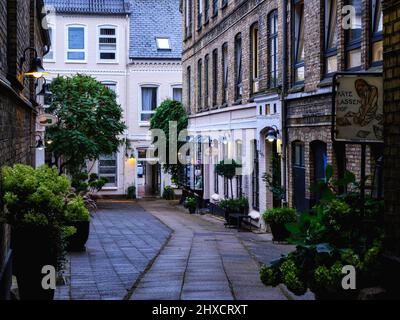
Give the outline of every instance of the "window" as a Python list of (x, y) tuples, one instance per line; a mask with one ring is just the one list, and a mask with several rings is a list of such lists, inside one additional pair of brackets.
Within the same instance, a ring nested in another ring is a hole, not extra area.
[(205, 22), (206, 24), (209, 20), (209, 14), (210, 0), (204, 0), (204, 10)]
[(142, 94), (142, 100), (141, 117), (141, 121), (145, 122), (149, 121), (151, 117), (154, 113), (157, 107), (157, 94), (158, 88), (156, 87), (143, 87), (141, 88)]
[(180, 102), (182, 102), (182, 88), (173, 88), (173, 100)]
[(203, 0), (197, 0), (197, 7), (198, 11), (197, 18), (197, 28), (199, 31), (202, 27), (202, 23), (203, 7)]
[(191, 37), (192, 33), (192, 1), (194, 0), (186, 0), (186, 7), (185, 5), (186, 11), (186, 19), (185, 17), (186, 23), (186, 37)]
[(238, 198), (242, 197), (243, 195), (243, 176), (241, 175), (237, 175), (236, 178), (236, 194)]
[(268, 21), (268, 53), (269, 59), (268, 63), (269, 67), (268, 72), (269, 70), (269, 76), (268, 83), (270, 88), (276, 88), (278, 85), (278, 12), (279, 11), (275, 10), (270, 13)]
[(204, 77), (205, 81), (204, 100), (205, 100), (204, 104), (206, 109), (208, 109), (209, 105), (209, 55), (206, 55), (205, 58)]
[(346, 60), (346, 65), (347, 69), (361, 69), (361, 49), (362, 27), (362, 0), (347, 0), (346, 4), (354, 7), (355, 11), (355, 17), (350, 20), (351, 24), (350, 28), (346, 30), (345, 38)]
[(117, 38), (116, 27), (102, 26), (100, 27), (99, 28), (99, 59), (105, 61), (115, 61), (117, 57)]
[(258, 92), (258, 88), (259, 68), (259, 31), (258, 24), (256, 24), (251, 27), (251, 32), (250, 30), (251, 36), (250, 48), (251, 62), (251, 71), (252, 93), (254, 93)]
[[(219, 149), (219, 141), (215, 139), (214, 139), (211, 145), (212, 151), (213, 156), (214, 154), (213, 163), (216, 164), (217, 164), (219, 159), (218, 157)], [(214, 191), (217, 195), (219, 192), (219, 177), (215, 169), (214, 171)]]
[(338, 36), (337, 31), (337, 0), (325, 0), (325, 74), (330, 75), (338, 70), (337, 61), (337, 40)]
[(197, 74), (198, 80), (197, 78), (198, 83), (197, 88), (198, 89), (197, 94), (197, 105), (198, 111), (202, 110), (203, 106), (202, 89), (202, 77), (203, 73), (202, 66), (202, 61), (201, 58), (198, 62), (198, 67)]
[(160, 50), (171, 50), (170, 38), (156, 38), (157, 49)]
[(103, 82), (102, 84), (106, 87), (113, 91), (114, 93), (118, 93), (116, 92), (117, 86), (117, 84), (113, 82)]
[(53, 27), (51, 25), (48, 29), (49, 34), (51, 43), (49, 50), (49, 51), (45, 57), (43, 58), (47, 61), (54, 61), (55, 57), (55, 42), (56, 44), (55, 37), (55, 32)]
[(235, 38), (235, 71), (236, 75), (235, 88), (235, 96), (236, 100), (237, 100), (241, 99), (243, 90), (242, 79), (242, 41), (241, 34), (237, 34)]
[(300, 167), (304, 167), (304, 144), (300, 143), (295, 143), (294, 148), (294, 165)]
[(220, 7), (225, 8), (228, 4), (228, 0), (222, 0), (222, 6)]
[(216, 16), (218, 13), (218, 0), (212, 0), (213, 2), (213, 16)]
[(217, 195), (219, 192), (219, 177), (216, 170), (214, 170), (214, 191)]
[(188, 102), (187, 108), (190, 112), (191, 108), (191, 70), (190, 66), (188, 67), (187, 68), (187, 104)]
[(304, 74), (305, 70), (304, 65), (304, 4), (302, 0), (294, 0), (294, 24), (293, 28), (294, 34), (294, 83), (304, 82)]
[(257, 147), (257, 142), (258, 141), (254, 140), (253, 149), (253, 162), (252, 183), (252, 206), (254, 210), (259, 210), (259, 159)]
[(223, 94), (223, 103), (225, 103), (227, 102), (228, 92), (228, 45), (226, 42), (222, 47), (222, 58), (223, 78), (223, 89), (224, 87)]
[(67, 61), (77, 61), (82, 62), (86, 60), (86, 43), (85, 38), (86, 28), (83, 26), (69, 26), (67, 29)]
[(371, 10), (372, 32), (372, 42), (371, 49), (372, 53), (371, 58), (373, 65), (378, 65), (382, 64), (383, 56), (383, 17), (381, 0), (371, 0)]
[(99, 157), (98, 168), (98, 174), (100, 178), (104, 178), (107, 179), (107, 184), (106, 182), (105, 187), (117, 187), (117, 157), (115, 153), (111, 155), (102, 155)]
[(216, 48), (213, 52), (213, 93), (212, 91), (213, 97), (213, 106), (216, 106), (217, 104), (218, 86), (218, 52)]

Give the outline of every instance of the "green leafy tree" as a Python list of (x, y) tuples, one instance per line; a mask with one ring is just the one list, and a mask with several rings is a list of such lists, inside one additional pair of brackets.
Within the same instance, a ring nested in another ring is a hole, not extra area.
[[(169, 146), (170, 138), (169, 134), (170, 126), (170, 122), (176, 122), (177, 126), (177, 131), (178, 135), (183, 130), (187, 129), (188, 125), (188, 119), (187, 114), (183, 106), (180, 102), (173, 100), (167, 99), (161, 103), (161, 104), (156, 110), (155, 114), (151, 117), (150, 124), (150, 129), (159, 129), (163, 131), (166, 137), (166, 149), (165, 162), (163, 165), (164, 171), (170, 174), (174, 182), (179, 184), (181, 183), (180, 178), (182, 175), (184, 165), (180, 163), (175, 163), (169, 157)], [(177, 151), (183, 146), (184, 142), (178, 140), (177, 145)]]
[(64, 77), (60, 76), (54, 79), (51, 84), (52, 102), (49, 111), (56, 115), (59, 120), (56, 126), (48, 128), (46, 132), (46, 139), (54, 142), (48, 146), (48, 151), (53, 153), (56, 159), (61, 160), (60, 173), (66, 171), (72, 175), (80, 173), (84, 167), (86, 160), (97, 160), (101, 154), (113, 154), (124, 141), (120, 137), (126, 127), (122, 119), (122, 108), (116, 103), (116, 94), (92, 77), (78, 74), (71, 77)]

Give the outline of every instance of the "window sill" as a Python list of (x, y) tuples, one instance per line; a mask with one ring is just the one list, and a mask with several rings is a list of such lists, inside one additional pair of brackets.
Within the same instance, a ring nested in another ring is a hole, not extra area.
[(87, 64), (87, 61), (85, 60), (66, 60), (65, 63), (68, 64)]
[(221, 6), (221, 10), (223, 10), (227, 8), (228, 6), (228, 2), (227, 2)]
[(104, 187), (100, 190), (103, 191), (117, 191), (118, 189), (118, 187)]
[(100, 60), (96, 62), (98, 63), (96, 64), (106, 64), (111, 65), (109, 64), (113, 65), (116, 65), (120, 63), (117, 61), (106, 61)]
[(209, 18), (207, 18), (207, 21), (206, 19), (203, 25), (206, 26), (209, 24)]
[(328, 87), (333, 85), (333, 76), (327, 75), (326, 77), (321, 80), (318, 86), (321, 87)]
[(226, 102), (224, 102), (220, 107), (220, 109), (225, 108), (229, 107), (228, 106), (228, 103)]
[(242, 103), (242, 99), (240, 98), (241, 99), (238, 99), (231, 105), (235, 106), (243, 104)]
[(288, 93), (295, 93), (300, 92), (304, 90), (304, 83), (302, 84), (298, 84), (294, 85), (291, 89), (288, 90)]
[(150, 127), (150, 122), (148, 122), (140, 121), (139, 123), (139, 127)]

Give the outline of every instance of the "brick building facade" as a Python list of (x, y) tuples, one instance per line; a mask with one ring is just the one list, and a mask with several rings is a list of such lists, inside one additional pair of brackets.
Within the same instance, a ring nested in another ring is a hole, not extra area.
[(384, 83), (385, 99), (384, 104), (385, 130), (385, 148), (384, 152), (385, 156), (384, 169), (385, 193), (385, 207), (386, 253), (389, 258), (392, 273), (393, 277), (388, 277), (391, 285), (399, 297), (399, 288), (400, 282), (398, 273), (400, 262), (400, 187), (398, 182), (400, 178), (400, 168), (399, 164), (400, 152), (400, 36), (400, 1), (396, 0), (387, 0), (383, 1), (384, 9)]
[[(20, 59), (24, 54), (24, 50), (29, 47), (35, 47), (40, 58), (50, 44), (48, 33), (43, 27), (44, 16), (42, 12), (43, 4), (41, 0), (28, 1), (24, 0), (0, 0), (0, 151), (0, 167), (17, 163), (35, 165), (35, 148), (31, 147), (35, 145), (36, 119), (38, 105), (36, 102), (35, 81), (23, 76), (23, 72), (27, 71), (30, 66), (30, 62), (34, 55), (32, 51), (26, 51), (26, 62), (21, 65)], [(0, 222), (0, 299), (7, 298), (10, 277), (11, 253), (9, 239), (10, 229)]]
[[(334, 72), (382, 72), (382, 12), (380, 0), (351, 0), (219, 1), (204, 1), (184, 0), (182, 4), (184, 27), (183, 69), (184, 75), (184, 103), (190, 115), (189, 130), (194, 137), (201, 132), (219, 131), (211, 138), (220, 144), (227, 136), (231, 138), (228, 147), (232, 156), (237, 155), (235, 131), (240, 131), (244, 141), (256, 140), (256, 147), (245, 147), (249, 152), (256, 148), (258, 155), (257, 179), (252, 174), (243, 175), (241, 184), (244, 194), (250, 201), (254, 210), (259, 212), (274, 206), (272, 196), (261, 177), (263, 173), (270, 171), (271, 157), (275, 152), (281, 156), (282, 183), (287, 189), (286, 202), (300, 211), (309, 209), (317, 197), (311, 193), (310, 186), (316, 181), (325, 177), (326, 164), (333, 164), (335, 176), (348, 169), (360, 177), (361, 146), (356, 145), (333, 143), (331, 136), (332, 102), (332, 85)], [(225, 198), (227, 193), (221, 191), (227, 185), (220, 179), (214, 178), (213, 165), (205, 166), (203, 197), (210, 200), (215, 194)], [(373, 161), (382, 154), (382, 145), (367, 147), (367, 176), (374, 170)], [(348, 30), (342, 27), (348, 20), (342, 10), (347, 5), (351, 5), (355, 13)], [(278, 132), (275, 146), (266, 141), (266, 135), (271, 128)], [(250, 163), (252, 156), (243, 151)], [(240, 56), (236, 55), (239, 42)], [(224, 151), (219, 149), (219, 160)], [(254, 28), (257, 32), (255, 41)], [(238, 67), (241, 73), (238, 78)]]
[(194, 176), (188, 184), (205, 200), (213, 202), (231, 196), (231, 189), (227, 181), (217, 176), (214, 169), (216, 163), (227, 158), (242, 162), (247, 168), (233, 182), (233, 197), (244, 196), (249, 199), (250, 209), (257, 216), (268, 207), (272, 207), (272, 195), (268, 192), (262, 177), (263, 173), (269, 171), (272, 145), (265, 140), (266, 132), (272, 127), (281, 128), (279, 88), (282, 50), (280, 31), (281, 18), (278, 14), (281, 1), (252, 0), (246, 1), (231, 0), (207, 1), (182, 0), (182, 9), (184, 25), (183, 55), (182, 59), (183, 71), (183, 103), (189, 114), (189, 133), (195, 140), (198, 135), (208, 138), (213, 151), (202, 160), (209, 163), (202, 167), (202, 186), (196, 184), (200, 178), (194, 173), (198, 171), (195, 166), (192, 172)]
[[(357, 145), (332, 144), (331, 135), (332, 91), (332, 77), (335, 72), (382, 72), (382, 14), (380, 1), (360, 0), (351, 1), (339, 0), (324, 0), (297, 1), (291, 0), (287, 17), (288, 29), (288, 88), (285, 99), (287, 113), (286, 124), (287, 128), (288, 190), (288, 204), (305, 211), (316, 200), (309, 188), (315, 181), (324, 177), (324, 168), (328, 162), (333, 165), (336, 173), (340, 174), (345, 168), (359, 176), (360, 172), (361, 146)], [(353, 29), (347, 31), (342, 27), (346, 16), (341, 10), (346, 5), (353, 5), (356, 15)], [(367, 174), (371, 173), (373, 160), (381, 154), (381, 146), (367, 147)]]

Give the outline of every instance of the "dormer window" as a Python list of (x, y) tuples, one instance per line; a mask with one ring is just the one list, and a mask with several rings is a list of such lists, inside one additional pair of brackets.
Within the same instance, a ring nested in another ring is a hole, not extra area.
[(157, 48), (159, 50), (171, 50), (170, 38), (163, 38), (159, 37), (161, 38), (156, 38)]

